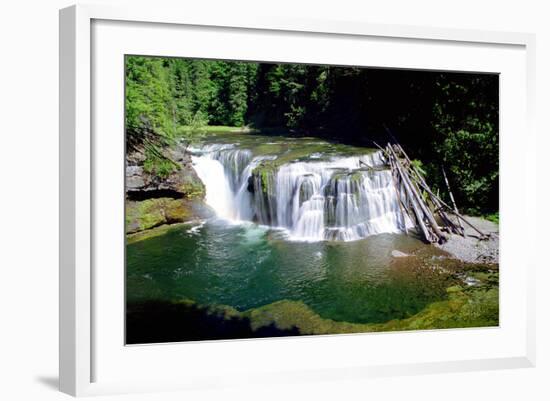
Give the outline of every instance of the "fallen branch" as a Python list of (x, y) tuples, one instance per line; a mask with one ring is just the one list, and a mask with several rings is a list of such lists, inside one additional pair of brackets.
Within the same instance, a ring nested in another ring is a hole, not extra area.
[[(406, 190), (416, 215), (418, 224), (423, 232), (425, 239), (429, 242), (439, 242), (444, 241), (448, 238), (440, 229), (432, 214), (410, 180), (393, 149), (389, 143), (387, 147), (388, 152), (391, 156)], [(433, 230), (433, 234), (430, 234), (428, 230), (428, 225)]]
[[(457, 207), (444, 170), (443, 173), (453, 206), (451, 207), (432, 191), (419, 171), (399, 144), (393, 145), (389, 143), (383, 148), (375, 142), (372, 143), (381, 151), (385, 161), (391, 169), (394, 186), (398, 199), (401, 216), (405, 223), (405, 229), (407, 233), (405, 212), (412, 221), (416, 221), (417, 228), (427, 242), (445, 242), (449, 237), (443, 232), (453, 233), (465, 236), (465, 229), (463, 223), (469, 226), (479, 234), (481, 239), (489, 239), (491, 234), (485, 234), (460, 214)], [(440, 227), (435, 219), (434, 214), (439, 215), (442, 225)], [(456, 223), (451, 219), (450, 215), (456, 216)]]
[[(457, 215), (459, 213), (458, 210), (453, 194), (450, 187), (444, 167), (443, 166), (441, 167), (444, 179), (445, 182), (448, 190), (451, 201), (453, 205), (454, 211)], [(462, 236), (465, 237), (464, 227), (463, 226), (461, 220), (457, 218), (457, 220), (462, 231)]]

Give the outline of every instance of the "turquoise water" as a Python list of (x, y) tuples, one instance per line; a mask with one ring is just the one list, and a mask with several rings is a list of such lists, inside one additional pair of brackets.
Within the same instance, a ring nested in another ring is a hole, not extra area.
[[(183, 299), (190, 299), (204, 305), (228, 305), (243, 311), (284, 299), (302, 301), (322, 317), (335, 320), (361, 323), (382, 322), (397, 318), (405, 318), (418, 312), (428, 304), (446, 298), (445, 289), (454, 283), (452, 275), (426, 267), (437, 263), (439, 251), (409, 236), (397, 234), (374, 235), (362, 240), (349, 242), (322, 241), (309, 243), (288, 241), (282, 232), (251, 223), (235, 225), (220, 220), (212, 219), (201, 224), (176, 226), (162, 235), (127, 245), (127, 294), (129, 303), (156, 300), (173, 301)], [(391, 253), (394, 249), (419, 255), (411, 258), (392, 258)]]

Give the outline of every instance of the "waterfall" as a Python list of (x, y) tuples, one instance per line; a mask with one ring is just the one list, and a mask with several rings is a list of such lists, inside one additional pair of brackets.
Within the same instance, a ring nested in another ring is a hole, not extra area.
[(229, 182), (225, 177), (224, 166), (217, 160), (205, 157), (192, 157), (193, 166), (199, 177), (205, 186), (206, 190), (205, 202), (212, 207), (218, 216), (227, 219), (233, 219), (235, 206), (235, 201), (233, 192), (230, 187)]
[(277, 156), (254, 156), (250, 150), (231, 145), (207, 145), (193, 153), (193, 166), (206, 188), (206, 203), (211, 206), (219, 217), (233, 221), (254, 221), (260, 224), (285, 229), (291, 239), (307, 241), (335, 240), (348, 241), (360, 239), (377, 233), (396, 233), (414, 225), (408, 217), (402, 217), (390, 169), (386, 169), (380, 151), (360, 156), (331, 157), (328, 161), (313, 157), (306, 161), (294, 161), (269, 169), (255, 169), (266, 160), (274, 160)]

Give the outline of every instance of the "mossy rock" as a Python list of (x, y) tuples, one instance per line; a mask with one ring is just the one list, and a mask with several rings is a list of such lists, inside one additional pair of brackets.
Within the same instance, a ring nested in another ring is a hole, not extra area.
[(181, 174), (180, 179), (180, 184), (178, 188), (179, 192), (183, 194), (187, 199), (204, 199), (206, 193), (205, 186), (196, 174), (194, 170), (186, 171), (186, 174)]
[[(219, 322), (241, 322), (249, 326), (250, 336), (273, 327), (277, 332), (304, 335), (358, 333), (433, 329), (477, 327), (490, 327), (498, 325), (498, 288), (493, 288), (486, 290), (475, 289), (475, 290), (466, 289), (456, 286), (449, 293), (449, 299), (430, 304), (420, 312), (408, 318), (402, 319), (397, 319), (384, 323), (353, 323), (333, 320), (322, 317), (302, 301), (283, 300), (241, 312), (230, 306), (224, 305), (201, 305), (189, 299), (184, 299), (172, 302), (192, 309), (200, 310), (205, 315), (214, 317)], [(178, 316), (173, 316), (171, 323), (175, 322)], [(209, 333), (201, 333), (207, 337)]]
[(200, 182), (194, 182), (186, 184), (184, 184), (180, 187), (180, 191), (189, 199), (203, 199), (205, 196), (205, 187), (203, 183), (199, 181)]
[(288, 329), (297, 328), (301, 334), (328, 334), (416, 330), (473, 327), (490, 327), (497, 326), (499, 322), (498, 297), (498, 288), (469, 290), (467, 291), (458, 286), (448, 288), (449, 299), (430, 304), (420, 312), (408, 318), (391, 320), (385, 323), (355, 323), (336, 321), (322, 317), (302, 302), (285, 300), (277, 302), (247, 311), (242, 314), (250, 319), (252, 327), (256, 330), (264, 326), (274, 325), (280, 329)]
[(323, 318), (305, 304), (305, 303), (298, 301), (282, 300), (265, 306), (244, 312), (244, 315), (250, 319), (252, 328), (256, 330), (266, 326), (273, 325), (281, 330), (298, 329), (301, 335), (366, 332), (373, 331), (373, 325), (344, 322), (339, 322), (329, 319)]
[(192, 166), (191, 160), (189, 154), (182, 154), (173, 149), (173, 156), (180, 164), (166, 174), (160, 174), (141, 165), (135, 165), (127, 166), (126, 171), (126, 189), (140, 196), (149, 192), (168, 191), (188, 199), (203, 199), (205, 196), (205, 187)]
[(257, 184), (252, 188), (256, 189), (260, 188), (262, 193), (266, 198), (275, 195), (272, 191), (274, 186), (273, 182), (276, 169), (271, 163), (267, 162), (263, 162), (252, 171), (252, 181)]
[(173, 224), (164, 224), (147, 230), (130, 233), (126, 235), (126, 244), (129, 245), (134, 243), (161, 236), (172, 230), (177, 228), (186, 223), (177, 223)]
[(126, 233), (133, 233), (145, 230), (165, 224), (184, 222), (191, 219), (193, 215), (187, 202), (182, 199), (162, 198), (156, 198), (140, 201), (126, 201)]
[(448, 294), (458, 293), (462, 291), (462, 287), (458, 286), (453, 286), (446, 289), (446, 290)]

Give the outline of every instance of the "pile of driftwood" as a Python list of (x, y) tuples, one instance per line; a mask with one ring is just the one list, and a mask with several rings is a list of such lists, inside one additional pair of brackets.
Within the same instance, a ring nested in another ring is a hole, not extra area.
[(451, 233), (466, 236), (464, 225), (470, 226), (477, 234), (479, 238), (484, 240), (489, 238), (491, 234), (485, 234), (473, 225), (459, 213), (444, 170), (443, 174), (451, 201), (452, 207), (445, 202), (431, 190), (419, 170), (411, 161), (401, 145), (388, 143), (384, 149), (376, 144), (382, 152), (387, 163), (391, 168), (396, 191), (398, 195), (403, 221), (407, 215), (416, 226), (419, 234), (429, 243), (443, 243), (447, 241)]

